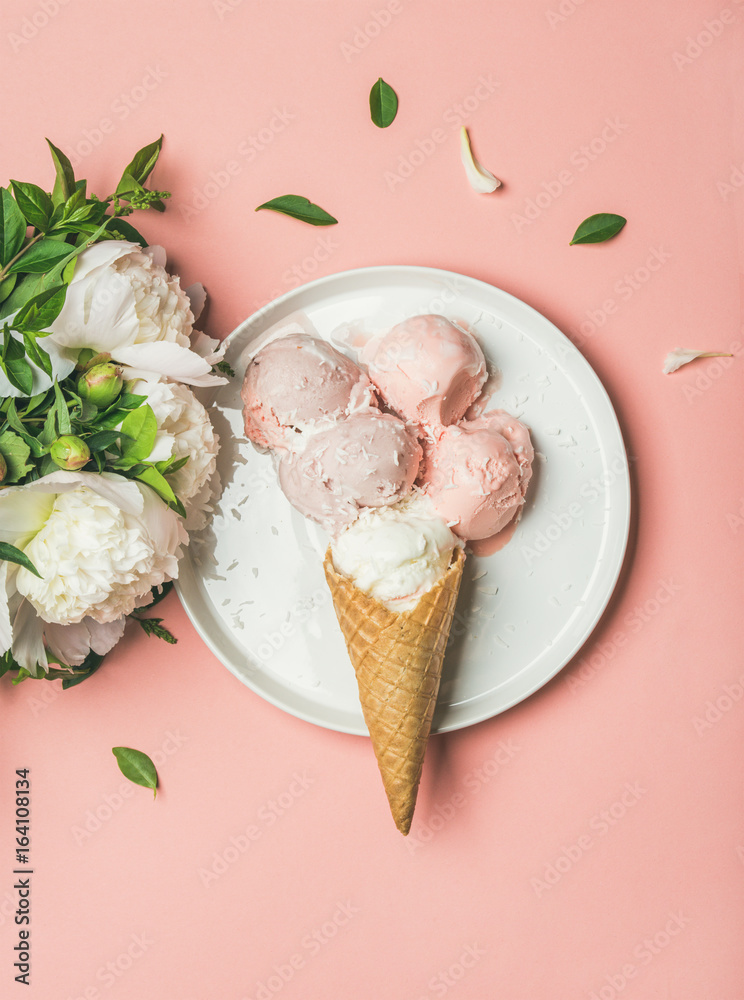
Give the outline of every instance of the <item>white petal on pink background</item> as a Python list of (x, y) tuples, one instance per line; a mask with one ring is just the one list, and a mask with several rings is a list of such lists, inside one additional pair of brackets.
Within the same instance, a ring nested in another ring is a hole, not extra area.
[(677, 348), (667, 355), (663, 369), (663, 374), (670, 374), (677, 370), (684, 365), (699, 358), (720, 357), (729, 357), (734, 356), (730, 353), (724, 352), (711, 352), (690, 350)]

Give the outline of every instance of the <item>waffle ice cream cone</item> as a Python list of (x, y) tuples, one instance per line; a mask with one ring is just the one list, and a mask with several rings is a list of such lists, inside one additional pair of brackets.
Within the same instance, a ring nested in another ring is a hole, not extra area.
[(432, 588), (425, 592), (411, 611), (393, 611), (360, 589), (350, 579), (335, 571), (330, 547), (323, 562), (336, 613), (356, 675), (364, 717), (370, 734), (392, 814), (398, 829), (405, 835), (409, 833), (440, 683), (444, 655), (451, 627), (465, 559), (462, 549), (456, 547), (450, 566)]

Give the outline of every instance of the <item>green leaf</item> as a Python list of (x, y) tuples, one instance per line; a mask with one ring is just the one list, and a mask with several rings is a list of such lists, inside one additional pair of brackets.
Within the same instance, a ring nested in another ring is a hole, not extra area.
[(229, 377), (235, 377), (235, 372), (228, 362), (223, 359), (215, 364), (213, 368), (217, 370), (221, 373)]
[(73, 213), (86, 204), (86, 200), (84, 190), (76, 187), (76, 189), (64, 204), (62, 219), (69, 218)]
[(8, 543), (0, 542), (0, 559), (20, 565), (36, 576), (41, 579), (41, 576), (31, 561), (23, 551)]
[(129, 174), (137, 181), (141, 184), (145, 183), (154, 168), (156, 164), (162, 148), (163, 134), (157, 140), (141, 148), (134, 156), (132, 160), (123, 171), (123, 175)]
[(174, 585), (172, 581), (167, 581), (159, 587), (153, 587), (151, 592), (153, 596), (151, 602), (147, 605), (139, 609), (139, 611), (134, 613), (135, 617), (141, 612), (146, 610), (150, 610), (162, 601), (172, 590)]
[(85, 442), (92, 454), (100, 451), (104, 451), (120, 437), (120, 430), (102, 430), (85, 439)]
[(25, 329), (39, 332), (46, 331), (60, 313), (65, 301), (67, 286), (63, 284), (55, 284), (31, 297), (19, 311), (14, 319), (13, 324), (16, 329)]
[(16, 279), (17, 283), (8, 298), (0, 306), (0, 317), (4, 317), (20, 309), (23, 305), (46, 287), (47, 283), (46, 275), (37, 275), (33, 274), (22, 276), (13, 274), (11, 278)]
[(26, 220), (8, 189), (0, 187), (0, 263), (4, 268), (20, 250), (26, 235), (27, 227)]
[(117, 760), (119, 768), (126, 778), (136, 784), (153, 790), (155, 798), (157, 793), (158, 779), (157, 771), (153, 762), (148, 755), (140, 751), (124, 747), (113, 747), (112, 751)]
[(23, 476), (34, 467), (27, 462), (31, 453), (29, 445), (14, 431), (7, 430), (0, 433), (0, 452), (5, 460), (7, 468), (6, 476), (3, 482), (3, 487), (19, 481)]
[(189, 456), (183, 456), (181, 457), (168, 459), (156, 464), (156, 467), (161, 474), (166, 475), (171, 475), (178, 471), (187, 464), (189, 460)]
[(54, 209), (51, 197), (37, 185), (30, 183), (11, 180), (14, 195), (19, 208), (30, 225), (40, 230), (46, 230)]
[(11, 335), (9, 327), (5, 324), (4, 339), (0, 361), (0, 366), (11, 384), (25, 395), (30, 395), (33, 390), (33, 371), (27, 359), (24, 346)]
[(0, 657), (0, 678), (8, 672), (15, 669), (20, 669), (20, 667), (12, 656), (12, 654), (8, 651)]
[(108, 231), (111, 233), (118, 233), (130, 242), (137, 243), (143, 247), (148, 245), (147, 241), (136, 229), (123, 219), (117, 217), (109, 224)]
[(145, 633), (149, 636), (153, 635), (158, 638), (170, 644), (176, 644), (177, 640), (170, 631), (161, 624), (164, 619), (156, 618), (145, 618), (135, 617)]
[(54, 205), (62, 204), (68, 200), (76, 189), (76, 184), (72, 165), (68, 157), (47, 138), (46, 140), (50, 149), (55, 168), (56, 177), (52, 195), (52, 200)]
[[(117, 408), (120, 409), (133, 410), (141, 406), (146, 400), (148, 396), (145, 395), (130, 393), (125, 390), (119, 398)], [(107, 413), (110, 411), (104, 411)]]
[(379, 128), (387, 128), (395, 119), (398, 108), (398, 99), (394, 90), (380, 77), (372, 87), (369, 97), (370, 111), (372, 122)]
[(54, 411), (56, 415), (59, 432), (60, 435), (71, 435), (72, 429), (68, 406), (57, 379), (54, 380), (55, 404)]
[(0, 303), (4, 302), (12, 292), (17, 282), (17, 275), (9, 275), (8, 277), (0, 281)]
[[(36, 459), (45, 454), (46, 449), (43, 443), (27, 432), (19, 418), (16, 407), (16, 403), (14, 399), (9, 399), (6, 413), (8, 422), (11, 428), (16, 431), (26, 444), (30, 447), (31, 453)], [(54, 410), (49, 412), (53, 414)]]
[(139, 193), (144, 190), (143, 186), (129, 173), (125, 172), (116, 188), (115, 195), (119, 197), (134, 193)]
[(38, 368), (42, 370), (51, 378), (53, 374), (53, 370), (51, 360), (47, 352), (39, 346), (36, 340), (35, 334), (24, 330), (22, 333), (26, 354), (29, 360)]
[(138, 480), (143, 482), (150, 486), (167, 503), (177, 505), (179, 502), (172, 488), (165, 478), (153, 467), (148, 467), (136, 476)]
[(34, 396), (29, 399), (25, 409), (24, 414), (27, 417), (43, 407), (46, 412), (46, 404), (50, 402), (50, 390), (45, 390)]
[(58, 263), (68, 255), (72, 248), (67, 244), (48, 238), (40, 241), (30, 246), (9, 269), (8, 273), (43, 273), (49, 271), (51, 267)]
[(69, 264), (81, 253), (96, 241), (103, 235), (113, 217), (106, 217), (99, 227), (90, 235), (85, 235), (73, 249), (68, 245), (65, 247), (71, 252), (56, 264), (48, 276), (48, 283), (51, 284), (59, 279)]
[(73, 687), (86, 680), (96, 672), (102, 664), (104, 660), (104, 655), (98, 654), (91, 651), (87, 656), (79, 668), (75, 668), (73, 676), (63, 678), (62, 686), (63, 690)]
[(595, 243), (600, 243), (608, 240), (618, 234), (628, 221), (620, 215), (608, 213), (600, 213), (591, 216), (584, 220), (577, 229), (569, 245)]
[(157, 432), (157, 420), (152, 409), (147, 403), (129, 412), (122, 422), (121, 428), (122, 434), (127, 436), (128, 440), (122, 440), (122, 461), (132, 465), (147, 458), (152, 450)]
[(59, 435), (57, 430), (56, 419), (56, 407), (53, 406), (48, 412), (46, 418), (43, 429), (38, 437), (38, 441), (46, 450), (52, 445)]
[(318, 206), (304, 197), (295, 195), (284, 195), (271, 200), (257, 207), (255, 211), (266, 209), (283, 214), (315, 226), (324, 226), (337, 224), (338, 220)]

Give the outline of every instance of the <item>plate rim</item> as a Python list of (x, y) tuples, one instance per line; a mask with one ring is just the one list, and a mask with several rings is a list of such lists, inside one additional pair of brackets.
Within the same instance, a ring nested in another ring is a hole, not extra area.
[[(574, 658), (590, 639), (615, 593), (626, 559), (632, 519), (632, 499), (628, 455), (620, 423), (609, 393), (589, 361), (555, 323), (524, 300), (489, 282), (463, 273), (425, 265), (397, 264), (384, 264), (354, 268), (322, 276), (297, 286), (269, 301), (239, 323), (221, 342), (228, 347), (239, 336), (272, 312), (279, 311), (284, 303), (301, 293), (340, 280), (352, 280), (359, 276), (372, 276), (392, 272), (396, 274), (415, 273), (432, 277), (463, 279), (491, 292), (495, 292), (536, 316), (539, 322), (550, 326), (560, 339), (570, 346), (579, 365), (591, 379), (603, 400), (620, 448), (617, 458), (622, 458), (623, 471), (613, 486), (622, 485), (623, 521), (615, 527), (615, 545), (609, 583), (606, 593), (571, 650), (549, 674), (543, 674), (496, 709), (486, 707), (467, 721), (457, 720), (432, 726), (432, 736), (469, 728), (502, 714), (531, 697), (557, 676)], [(361, 727), (353, 728), (327, 721), (280, 700), (252, 683), (249, 678), (221, 656), (217, 646), (196, 615), (182, 585), (181, 568), (179, 564), (179, 575), (174, 582), (180, 602), (196, 632), (221, 664), (254, 693), (280, 710), (304, 721), (329, 730), (369, 738), (363, 718)], [(187, 549), (181, 560), (195, 577), (194, 568), (189, 557), (191, 549)], [(217, 390), (213, 389), (208, 396), (208, 406)], [(620, 513), (614, 508), (615, 517)]]

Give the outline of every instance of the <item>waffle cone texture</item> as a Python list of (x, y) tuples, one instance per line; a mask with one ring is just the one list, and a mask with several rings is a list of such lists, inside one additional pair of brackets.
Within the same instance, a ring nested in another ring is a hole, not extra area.
[(465, 559), (462, 549), (457, 548), (453, 562), (437, 584), (423, 595), (412, 610), (395, 613), (356, 587), (353, 582), (334, 570), (330, 547), (325, 555), (324, 568), (336, 614), (357, 679), (361, 704), (394, 820), (398, 829), (405, 835), (409, 833), (439, 688), (445, 651), (450, 632)]

